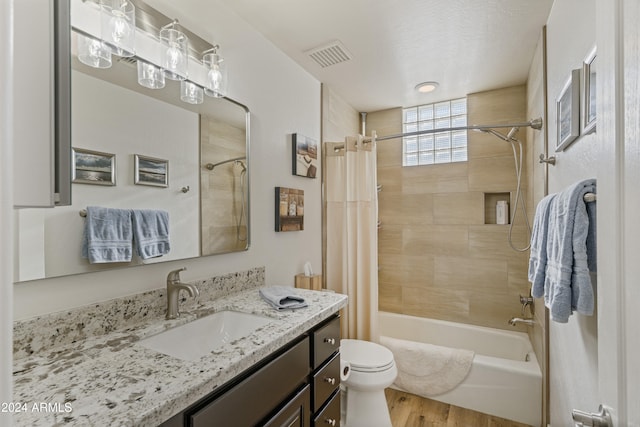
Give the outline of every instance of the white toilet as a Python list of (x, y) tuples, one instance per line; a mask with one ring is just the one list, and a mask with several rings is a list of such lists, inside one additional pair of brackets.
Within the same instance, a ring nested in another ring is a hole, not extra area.
[(392, 352), (386, 348), (378, 344), (366, 341), (349, 339), (341, 339), (340, 351), (342, 363), (350, 365), (350, 374), (341, 382), (342, 396), (342, 427), (392, 427), (384, 391), (390, 385), (396, 380), (397, 370)]

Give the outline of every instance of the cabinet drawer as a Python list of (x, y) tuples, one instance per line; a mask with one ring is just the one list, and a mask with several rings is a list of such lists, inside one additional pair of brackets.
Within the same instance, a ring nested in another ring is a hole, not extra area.
[(340, 385), (340, 354), (338, 353), (321, 369), (313, 375), (313, 410), (317, 411)]
[(313, 368), (315, 369), (324, 363), (324, 361), (339, 349), (340, 343), (340, 318), (337, 317), (325, 325), (313, 332)]
[(306, 385), (303, 389), (296, 394), (280, 411), (264, 424), (264, 427), (307, 427), (310, 422), (310, 411), (309, 407), (310, 403), (310, 386)]
[(195, 427), (218, 425), (223, 426), (253, 426), (262, 420), (277, 407), (301, 385), (305, 382), (309, 371), (309, 339), (305, 338), (245, 379), (231, 389), (196, 412), (189, 416), (189, 425)]
[(340, 392), (338, 389), (331, 398), (327, 405), (323, 408), (321, 412), (317, 414), (313, 421), (314, 427), (327, 427), (340, 426), (341, 407), (340, 404)]

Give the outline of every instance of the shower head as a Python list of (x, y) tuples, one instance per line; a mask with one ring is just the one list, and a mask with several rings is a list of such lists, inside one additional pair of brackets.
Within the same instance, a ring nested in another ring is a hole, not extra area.
[(518, 127), (514, 127), (508, 132), (507, 137), (508, 139), (512, 139), (514, 136), (519, 130), (519, 128)]
[[(480, 129), (478, 130), (485, 133), (489, 133), (503, 140), (503, 141), (510, 142), (511, 138), (493, 129)], [(516, 129), (515, 127), (511, 130)], [(508, 133), (511, 134), (511, 131)]]

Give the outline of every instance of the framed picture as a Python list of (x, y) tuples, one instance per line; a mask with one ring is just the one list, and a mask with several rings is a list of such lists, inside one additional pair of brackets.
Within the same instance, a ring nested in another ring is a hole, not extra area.
[(307, 137), (298, 133), (294, 133), (292, 136), (292, 151), (293, 155), (292, 170), (293, 175), (311, 178), (315, 178), (318, 171), (318, 144), (316, 140)]
[(72, 150), (73, 163), (72, 178), (73, 183), (91, 184), (95, 185), (116, 186), (116, 171), (115, 154), (101, 152), (77, 148), (73, 147)]
[(168, 160), (161, 159), (134, 154), (134, 183), (138, 185), (144, 185), (162, 187), (168, 187), (169, 167)]
[(581, 134), (588, 134), (596, 130), (596, 80), (597, 74), (596, 57), (596, 50), (595, 46), (585, 59), (583, 63), (582, 93), (581, 112), (581, 123), (582, 125)]
[(556, 101), (557, 117), (556, 115), (557, 133), (556, 152), (564, 150), (578, 137), (580, 130), (580, 68), (572, 71), (570, 76), (561, 91)]
[(302, 231), (304, 228), (304, 190), (281, 187), (275, 187), (275, 232), (288, 231)]

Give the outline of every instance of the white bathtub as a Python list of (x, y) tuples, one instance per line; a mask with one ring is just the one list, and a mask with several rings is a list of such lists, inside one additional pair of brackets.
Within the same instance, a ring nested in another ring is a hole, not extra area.
[(472, 368), (464, 381), (451, 391), (429, 398), (457, 406), (466, 408), (534, 426), (541, 426), (542, 390), (542, 377), (540, 368), (527, 334), (523, 333), (384, 312), (379, 312), (379, 325), (380, 335), (395, 338), (475, 351)]

